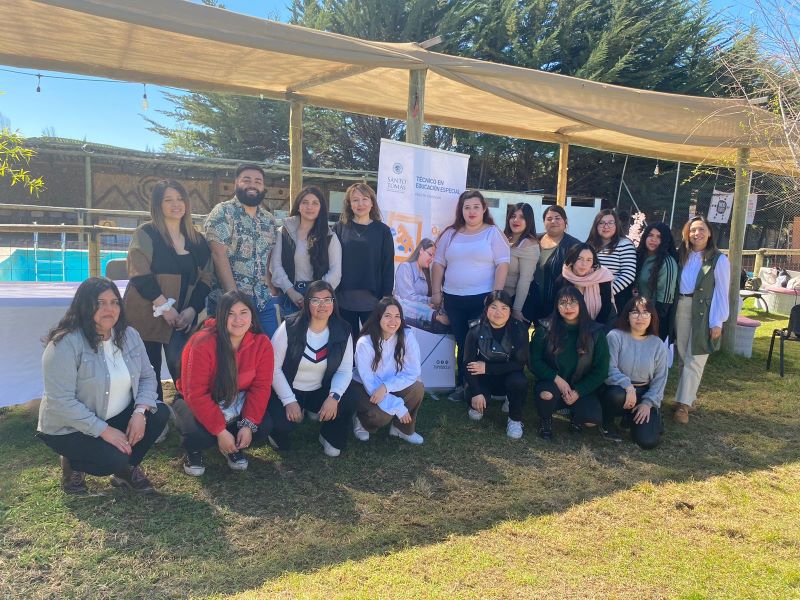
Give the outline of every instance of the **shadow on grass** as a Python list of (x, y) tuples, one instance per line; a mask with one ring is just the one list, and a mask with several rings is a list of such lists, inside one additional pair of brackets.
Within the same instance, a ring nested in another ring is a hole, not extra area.
[[(664, 443), (654, 451), (643, 451), (631, 443), (613, 444), (591, 431), (578, 436), (567, 434), (565, 422), (557, 422), (555, 440), (549, 444), (535, 437), (536, 418), (530, 402), (524, 411), (525, 437), (518, 443), (505, 438), (505, 418), (496, 402), (482, 422), (469, 422), (464, 405), (425, 398), (418, 428), (426, 444), (415, 448), (380, 431), (366, 444), (351, 438), (340, 459), (325, 458), (317, 441), (318, 424), (305, 423), (294, 433), (294, 451), (283, 456), (266, 447), (252, 450), (247, 473), (231, 473), (217, 452), (208, 451), (206, 475), (199, 480), (182, 475), (176, 434), (154, 451), (144, 464), (161, 492), (151, 498), (115, 493), (105, 498), (67, 499), (57, 488), (54, 454), (32, 439), (35, 416), (18, 409), (0, 416), (0, 454), (5, 475), (0, 481), (0, 502), (3, 506), (2, 528), (7, 540), (38, 550), (38, 560), (28, 558), (33, 551), (6, 553), (11, 579), (22, 583), (17, 589), (36, 595), (60, 577), (63, 594), (87, 593), (86, 568), (114, 595), (133, 597), (156, 593), (165, 597), (237, 593), (289, 572), (307, 572), (350, 560), (355, 561), (408, 547), (436, 543), (455, 535), (471, 535), (506, 520), (564, 511), (572, 505), (648, 482), (685, 481), (763, 469), (800, 459), (800, 420), (796, 408), (796, 380), (764, 372), (767, 339), (758, 338), (753, 360), (719, 354), (712, 357), (701, 390), (701, 405), (688, 426), (674, 425), (667, 417)], [(149, 578), (131, 580), (122, 575), (130, 564), (147, 562)], [(58, 567), (61, 554), (81, 553), (81, 561)], [(667, 398), (671, 399), (677, 373), (672, 372)], [(50, 505), (49, 513), (36, 512), (43, 502)], [(54, 542), (44, 540), (49, 522)]]

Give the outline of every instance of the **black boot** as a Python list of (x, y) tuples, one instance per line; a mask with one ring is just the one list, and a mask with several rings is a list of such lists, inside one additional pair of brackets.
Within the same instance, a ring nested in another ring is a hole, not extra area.
[(539, 425), (538, 434), (542, 439), (547, 440), (552, 440), (552, 416), (548, 416), (546, 417), (540, 417), (540, 421)]

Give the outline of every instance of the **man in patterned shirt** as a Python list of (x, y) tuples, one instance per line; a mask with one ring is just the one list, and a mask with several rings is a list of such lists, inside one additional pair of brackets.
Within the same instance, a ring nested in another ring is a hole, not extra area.
[(277, 328), (277, 319), (271, 294), (268, 269), (271, 252), (277, 240), (277, 228), (274, 216), (261, 205), (265, 192), (264, 170), (256, 164), (244, 164), (237, 167), (235, 179), (235, 198), (217, 204), (208, 215), (204, 223), (205, 235), (210, 245), (216, 274), (215, 286), (208, 298), (208, 314), (213, 315), (216, 311), (216, 305), (221, 294), (236, 289), (251, 295), (257, 310), (257, 317), (264, 332), (271, 337)]

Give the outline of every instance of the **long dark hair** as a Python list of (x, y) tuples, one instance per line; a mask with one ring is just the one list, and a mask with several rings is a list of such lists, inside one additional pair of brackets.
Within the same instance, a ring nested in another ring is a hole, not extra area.
[(236, 353), (232, 346), (227, 328), (228, 316), (233, 306), (237, 303), (242, 303), (248, 308), (251, 314), (251, 324), (250, 331), (257, 334), (261, 332), (256, 310), (251, 297), (238, 290), (233, 290), (223, 294), (218, 302), (215, 332), (216, 338), (217, 369), (212, 396), (215, 402), (227, 408), (233, 403), (238, 393), (238, 371), (236, 361)]
[(651, 293), (655, 293), (658, 277), (661, 269), (666, 261), (666, 256), (671, 256), (675, 261), (677, 266), (679, 260), (671, 230), (664, 222), (659, 222), (648, 225), (644, 230), (641, 236), (639, 244), (637, 248), (637, 273), (641, 273), (642, 268), (645, 261), (649, 256), (646, 244), (646, 240), (651, 231), (655, 230), (659, 232), (661, 237), (660, 245), (655, 252), (656, 259), (653, 267), (651, 271), (648, 283)]
[(323, 280), (317, 280), (308, 285), (304, 293), (304, 300), (302, 308), (295, 314), (287, 317), (287, 320), (297, 324), (298, 335), (287, 339), (288, 350), (293, 354), (301, 354), (306, 344), (306, 336), (311, 318), (309, 300), (315, 294), (324, 291), (328, 291), (334, 299), (333, 310), (329, 320), (335, 319), (346, 325), (349, 331), (349, 325), (340, 317), (333, 287), (327, 282)]
[(522, 243), (524, 239), (529, 239), (538, 243), (537, 234), (535, 224), (533, 209), (528, 203), (521, 202), (512, 205), (508, 205), (507, 210), (504, 233), (508, 241), (511, 242), (512, 236), (512, 232), (509, 223), (510, 219), (517, 211), (521, 211), (526, 224), (526, 228), (520, 236), (518, 240), (512, 246), (517, 247)]
[(305, 196), (312, 195), (319, 201), (320, 207), (319, 213), (312, 227), (307, 236), (307, 243), (309, 258), (314, 272), (323, 273), (328, 270), (328, 235), (329, 231), (327, 202), (321, 190), (315, 186), (306, 186), (295, 198), (289, 216), (300, 216), (299, 205)]
[[(435, 247), (435, 243), (429, 238), (423, 238), (416, 247), (413, 252), (406, 261), (413, 264), (417, 262), (421, 251), (430, 249), (430, 248)], [(430, 271), (430, 267), (422, 269), (422, 270), (426, 280), (427, 288), (427, 296), (432, 296), (432, 280)]]
[(180, 231), (191, 244), (197, 244), (199, 241), (199, 235), (193, 224), (191, 213), (191, 205), (188, 194), (183, 186), (177, 180), (171, 179), (165, 179), (157, 182), (153, 188), (151, 197), (150, 210), (151, 221), (166, 243), (170, 248), (174, 248), (172, 239), (167, 231), (162, 206), (165, 194), (168, 189), (174, 189), (179, 195), (185, 206), (185, 212), (180, 223)]
[(625, 305), (618, 316), (614, 327), (623, 331), (630, 332), (631, 328), (629, 318), (630, 313), (636, 308), (640, 311), (646, 311), (650, 313), (650, 322), (646, 331), (647, 335), (659, 336), (659, 318), (654, 304), (650, 299), (643, 296), (637, 296), (630, 299)]
[(564, 343), (566, 335), (566, 324), (559, 312), (558, 305), (562, 299), (570, 299), (576, 301), (579, 307), (578, 324), (577, 353), (581, 355), (588, 353), (593, 343), (591, 332), (593, 321), (588, 312), (583, 296), (579, 290), (573, 286), (564, 286), (556, 294), (553, 311), (549, 320), (546, 349), (554, 357), (564, 351)]
[(110, 279), (103, 277), (90, 277), (80, 284), (67, 311), (56, 326), (51, 329), (43, 340), (45, 344), (51, 342), (56, 345), (68, 334), (74, 331), (81, 331), (93, 350), (97, 352), (102, 336), (97, 332), (94, 317), (99, 307), (99, 295), (110, 289), (114, 294), (118, 302), (120, 311), (118, 320), (113, 327), (113, 343), (122, 351), (127, 323), (124, 312), (122, 298), (116, 284)]
[(371, 366), (373, 371), (377, 369), (381, 361), (382, 355), (382, 347), (383, 341), (380, 323), (382, 317), (388, 307), (393, 306), (397, 307), (400, 314), (401, 324), (397, 332), (397, 343), (395, 348), (394, 357), (396, 365), (396, 369), (399, 373), (403, 368), (405, 352), (405, 323), (402, 306), (394, 297), (389, 296), (385, 296), (375, 306), (367, 321), (363, 326), (358, 337), (368, 335), (372, 343), (374, 350), (374, 358)]
[(703, 215), (697, 214), (686, 222), (682, 229), (682, 240), (678, 252), (680, 266), (684, 266), (692, 250), (691, 244), (689, 240), (689, 230), (693, 222), (700, 221), (704, 223), (709, 233), (709, 238), (704, 253), (704, 259), (710, 258), (718, 250), (714, 238), (714, 233), (708, 220)]
[(488, 210), (488, 206), (484, 197), (480, 191), (476, 190), (467, 190), (459, 196), (456, 208), (454, 222), (443, 230), (437, 239), (437, 243), (448, 230), (453, 229), (456, 233), (461, 228), (465, 227), (466, 223), (463, 214), (463, 206), (467, 200), (475, 198), (479, 199), (484, 210), (483, 215), (483, 223), (491, 225), (495, 225), (494, 221)]
[[(586, 242), (593, 247), (592, 248), (598, 252), (610, 253), (615, 250), (622, 236), (622, 222), (614, 209), (603, 209), (598, 212), (593, 221), (590, 233)], [(605, 243), (598, 233), (598, 225), (604, 216), (613, 216), (615, 223), (615, 232), (607, 246), (604, 246)]]

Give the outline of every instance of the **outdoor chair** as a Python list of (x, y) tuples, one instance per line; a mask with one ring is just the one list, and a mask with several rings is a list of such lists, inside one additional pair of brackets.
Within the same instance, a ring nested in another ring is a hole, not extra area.
[(128, 280), (127, 261), (124, 259), (113, 259), (106, 262), (105, 273), (106, 277), (112, 280)]
[(784, 375), (784, 346), (786, 341), (800, 342), (800, 303), (791, 309), (789, 320), (788, 327), (783, 329), (775, 329), (772, 334), (771, 342), (767, 360), (767, 370), (771, 369), (770, 368), (774, 345), (776, 336), (780, 337), (779, 362), (780, 367), (779, 371), (782, 378)]

